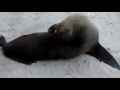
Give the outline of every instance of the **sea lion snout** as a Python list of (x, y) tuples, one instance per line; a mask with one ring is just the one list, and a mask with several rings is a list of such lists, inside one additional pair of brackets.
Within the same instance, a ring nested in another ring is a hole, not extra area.
[(49, 33), (55, 33), (59, 30), (57, 29), (62, 25), (59, 24), (55, 24), (51, 26), (48, 30)]

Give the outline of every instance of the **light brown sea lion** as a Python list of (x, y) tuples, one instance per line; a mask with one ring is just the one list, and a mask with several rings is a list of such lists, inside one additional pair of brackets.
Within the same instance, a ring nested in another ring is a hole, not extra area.
[[(86, 15), (83, 13), (79, 13), (71, 15), (59, 23), (53, 25), (49, 28), (48, 32), (52, 34), (51, 35), (57, 39), (60, 40), (68, 42), (74, 42), (73, 44), (75, 45), (74, 48), (78, 47), (79, 49), (72, 53), (78, 54), (76, 55), (84, 54), (88, 54), (94, 57), (95, 57), (101, 61), (102, 61), (107, 64), (118, 69), (120, 69), (120, 66), (119, 65), (112, 55), (99, 43), (99, 34), (98, 29), (91, 19)], [(69, 52), (67, 53), (63, 53), (69, 56)], [(71, 50), (70, 52), (72, 52)], [(75, 53), (76, 52), (78, 53)]]

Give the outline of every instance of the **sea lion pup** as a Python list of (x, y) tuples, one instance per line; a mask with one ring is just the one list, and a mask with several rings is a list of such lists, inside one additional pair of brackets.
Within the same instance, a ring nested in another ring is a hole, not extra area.
[(15, 61), (25, 64), (29, 65), (37, 61), (38, 60), (50, 60), (67, 59), (72, 58), (78, 56), (80, 53), (81, 48), (79, 48), (79, 44), (76, 40), (70, 41), (59, 40), (56, 38), (51, 34), (47, 32), (42, 32), (44, 33), (36, 33), (25, 35), (24, 35), (13, 40), (7, 43), (5, 37), (3, 36), (0, 37), (0, 46), (2, 46), (3, 52), (5, 56), (14, 60)]
[[(74, 53), (78, 55), (83, 54), (88, 54), (111, 66), (120, 70), (120, 66), (119, 65), (112, 55), (103, 47), (102, 46), (99, 42), (98, 39), (99, 41), (99, 34), (98, 30), (96, 26), (93, 22), (88, 16), (83, 13), (79, 13), (71, 15), (65, 19), (61, 22), (53, 25), (48, 29), (48, 31), (54, 37), (59, 40), (62, 40), (67, 42), (71, 42), (73, 47), (70, 48), (76, 48), (74, 49), (78, 48), (78, 49), (74, 51), (75, 50), (68, 52), (64, 54), (69, 56), (72, 51), (73, 53), (71, 54), (75, 54)], [(64, 53), (64, 50), (63, 51)]]

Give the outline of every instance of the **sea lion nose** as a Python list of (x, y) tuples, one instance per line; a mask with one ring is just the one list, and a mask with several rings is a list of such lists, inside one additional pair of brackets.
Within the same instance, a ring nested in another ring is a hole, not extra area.
[(49, 33), (55, 33), (56, 32), (59, 25), (60, 24), (55, 24), (51, 26), (48, 30)]
[(48, 29), (49, 34), (50, 33), (54, 33), (52, 29)]

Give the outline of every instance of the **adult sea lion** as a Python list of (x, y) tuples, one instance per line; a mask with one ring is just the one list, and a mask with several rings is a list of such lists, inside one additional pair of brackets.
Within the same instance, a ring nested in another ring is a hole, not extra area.
[[(99, 43), (99, 34), (98, 30), (96, 26), (93, 22), (88, 16), (83, 13), (79, 13), (71, 15), (59, 23), (53, 25), (49, 28), (48, 32), (52, 34), (53, 36), (59, 40), (62, 40), (68, 42), (73, 42), (74, 48), (78, 47), (80, 49), (76, 50), (79, 54), (79, 55), (82, 54), (88, 54), (111, 66), (120, 70), (120, 66), (112, 55)], [(68, 53), (64, 53), (69, 55), (69, 51)]]

